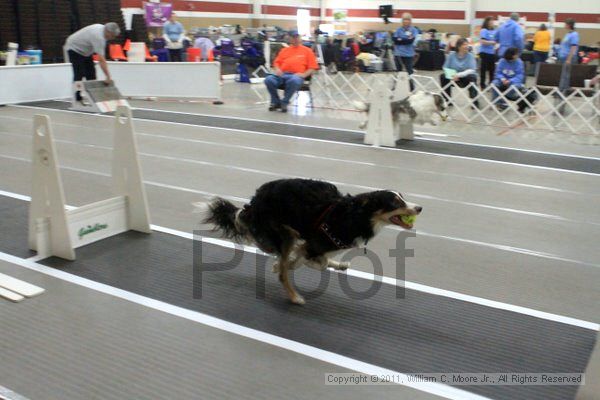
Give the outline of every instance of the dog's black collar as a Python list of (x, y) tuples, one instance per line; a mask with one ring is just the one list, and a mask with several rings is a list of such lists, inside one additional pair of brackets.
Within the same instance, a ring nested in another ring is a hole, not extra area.
[(345, 243), (340, 239), (334, 236), (329, 227), (327, 223), (324, 222), (319, 225), (319, 230), (325, 234), (330, 240), (333, 244), (335, 244), (338, 249), (348, 249), (353, 247), (353, 243), (347, 244), (349, 243)]
[(354, 241), (347, 243), (342, 240), (338, 238), (331, 232), (331, 228), (329, 226), (325, 221), (327, 217), (333, 210), (337, 206), (338, 202), (334, 202), (328, 207), (325, 210), (320, 216), (315, 223), (316, 229), (320, 231), (327, 236), (332, 243), (339, 249), (348, 249), (353, 247)]

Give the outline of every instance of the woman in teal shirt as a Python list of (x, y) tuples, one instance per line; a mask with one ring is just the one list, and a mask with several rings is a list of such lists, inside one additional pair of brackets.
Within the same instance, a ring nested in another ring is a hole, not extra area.
[(488, 74), (490, 84), (494, 78), (496, 58), (496, 52), (495, 47), (496, 43), (494, 39), (495, 35), (495, 32), (493, 24), (493, 17), (489, 16), (484, 20), (480, 34), (480, 50), (479, 55), (481, 60), (480, 73), (480, 85), (483, 90), (486, 86), (486, 73)]
[[(444, 96), (449, 105), (453, 105), (450, 100), (452, 87), (451, 82), (453, 82), (460, 87), (468, 87), (470, 98), (475, 99), (478, 95), (478, 91), (476, 87), (477, 83), (476, 63), (474, 55), (469, 52), (469, 45), (467, 39), (461, 38), (456, 43), (456, 47), (457, 51), (449, 53), (443, 66), (445, 72), (440, 75), (440, 82), (443, 89), (444, 87)], [(451, 70), (454, 75), (450, 77), (446, 75), (446, 70)], [(476, 99), (472, 105), (478, 107), (479, 105)]]

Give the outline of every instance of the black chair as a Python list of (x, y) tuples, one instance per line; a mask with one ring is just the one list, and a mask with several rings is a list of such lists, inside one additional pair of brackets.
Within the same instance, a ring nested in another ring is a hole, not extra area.
[[(311, 82), (312, 78), (312, 74), (311, 76), (306, 77), (303, 84), (298, 91), (298, 92), (303, 91), (308, 92), (311, 107), (313, 104), (312, 93), (310, 87)], [(277, 88), (280, 90), (285, 90), (285, 84), (283, 83)]]

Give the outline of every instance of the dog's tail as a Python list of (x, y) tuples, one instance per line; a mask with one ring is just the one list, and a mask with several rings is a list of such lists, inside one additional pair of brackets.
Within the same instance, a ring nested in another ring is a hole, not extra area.
[(247, 237), (248, 231), (245, 225), (240, 218), (242, 210), (229, 201), (218, 197), (207, 203), (198, 203), (194, 204), (199, 212), (204, 213), (202, 223), (213, 225), (214, 229), (222, 232), (224, 238), (237, 240), (241, 240)]
[(356, 109), (364, 112), (369, 111), (370, 105), (367, 103), (360, 101), (352, 101), (353, 104)]

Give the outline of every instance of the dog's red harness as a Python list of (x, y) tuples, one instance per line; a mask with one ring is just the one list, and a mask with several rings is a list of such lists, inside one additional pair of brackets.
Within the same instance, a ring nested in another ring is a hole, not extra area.
[(338, 203), (334, 202), (327, 208), (325, 210), (316, 221), (314, 225), (316, 229), (320, 231), (325, 234), (334, 245), (339, 249), (348, 249), (353, 247), (353, 243), (349, 244), (344, 243), (343, 241), (334, 236), (328, 224), (324, 221), (329, 214), (331, 213)]

